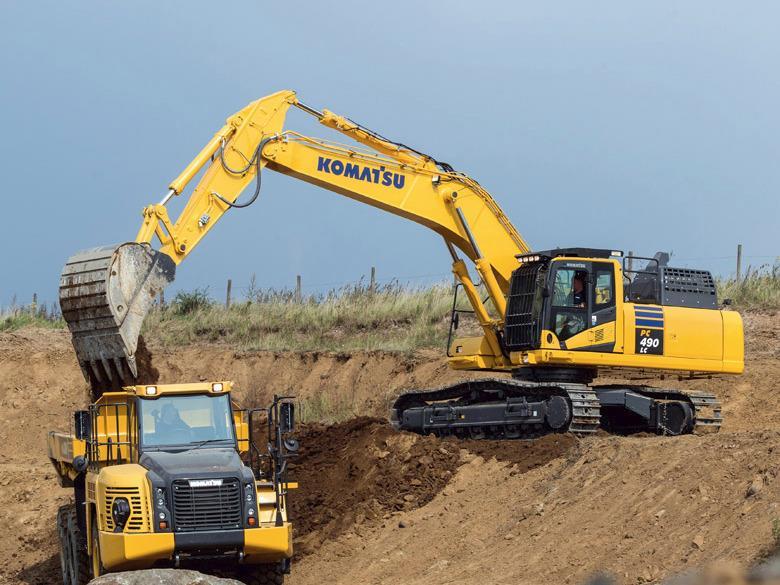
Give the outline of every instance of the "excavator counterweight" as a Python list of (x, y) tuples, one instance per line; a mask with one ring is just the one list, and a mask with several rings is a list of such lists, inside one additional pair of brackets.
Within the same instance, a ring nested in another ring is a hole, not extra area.
[(69, 258), (61, 274), (59, 297), (63, 318), (68, 324), (79, 363), (86, 378), (91, 381), (93, 386), (116, 387), (131, 383), (137, 378), (136, 352), (142, 323), (157, 296), (174, 279), (175, 264), (166, 254), (153, 250), (149, 244), (129, 243), (100, 247), (80, 252)]

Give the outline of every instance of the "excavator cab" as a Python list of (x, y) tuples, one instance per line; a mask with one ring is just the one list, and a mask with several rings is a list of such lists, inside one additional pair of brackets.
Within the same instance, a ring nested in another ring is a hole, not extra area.
[(521, 265), (513, 274), (507, 308), (504, 341), (507, 351), (523, 351), (547, 348), (610, 352), (615, 349), (618, 296), (622, 296), (623, 288), (620, 252), (575, 248), (529, 254), (518, 257)]
[(660, 253), (652, 258), (624, 257), (621, 251), (580, 248), (567, 248), (517, 256), (521, 266), (513, 272), (503, 334), (504, 348), (517, 366), (544, 366), (551, 375), (560, 376), (556, 368), (578, 373), (578, 379), (589, 381), (596, 376), (596, 368), (642, 367), (691, 373), (740, 373), (743, 367), (742, 326), (737, 313), (719, 310), (714, 278), (709, 271), (667, 266), (668, 256)]

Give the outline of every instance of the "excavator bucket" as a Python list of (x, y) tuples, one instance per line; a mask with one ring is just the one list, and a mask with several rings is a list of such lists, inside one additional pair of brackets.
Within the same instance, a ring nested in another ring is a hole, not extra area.
[(150, 245), (132, 242), (82, 251), (69, 258), (61, 275), (59, 294), (61, 311), (72, 335), (72, 341), (83, 373), (92, 386), (113, 387), (135, 383), (138, 374), (135, 354), (143, 320), (160, 292), (174, 280), (175, 264), (169, 256), (152, 249)]

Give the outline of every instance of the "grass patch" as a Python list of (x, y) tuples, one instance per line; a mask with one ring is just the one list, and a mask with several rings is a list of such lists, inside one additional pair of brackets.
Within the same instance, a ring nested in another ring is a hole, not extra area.
[(48, 328), (51, 329), (61, 329), (67, 327), (56, 306), (46, 306), (48, 305), (18, 307), (14, 304), (10, 308), (4, 309), (0, 309), (0, 332), (16, 330), (27, 326)]
[(776, 309), (780, 308), (780, 264), (756, 270), (749, 270), (743, 278), (718, 280), (717, 284), (719, 300), (731, 299), (735, 309), (756, 310)]
[(440, 347), (446, 340), (453, 289), (445, 284), (423, 288), (410, 288), (392, 284), (373, 289), (359, 284), (322, 295), (296, 299), (293, 291), (257, 290), (251, 299), (233, 305), (228, 309), (211, 301), (200, 291), (193, 293), (180, 293), (169, 307), (153, 309), (145, 323), (143, 333), (146, 338), (165, 345), (178, 346), (199, 342), (224, 342), (244, 350), (266, 349), (271, 350), (411, 350), (423, 347)]
[(315, 423), (334, 424), (354, 418), (362, 414), (355, 409), (354, 405), (351, 401), (341, 398), (332, 398), (324, 394), (318, 394), (309, 398), (297, 401), (296, 404), (296, 416), (299, 422), (304, 423)]

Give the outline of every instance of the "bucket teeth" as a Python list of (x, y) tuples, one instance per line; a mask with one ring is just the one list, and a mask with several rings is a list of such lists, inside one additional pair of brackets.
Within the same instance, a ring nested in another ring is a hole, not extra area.
[(102, 363), (104, 372), (105, 372), (107, 377), (108, 377), (109, 382), (113, 381), (113, 377), (110, 366), (109, 361), (107, 358), (101, 358), (100, 361)]
[(93, 386), (109, 384), (114, 386), (133, 384), (138, 375), (135, 354), (142, 324), (155, 299), (174, 278), (176, 265), (168, 255), (153, 250), (148, 244), (130, 243), (96, 248), (80, 252), (68, 259), (61, 276), (59, 295), (62, 313), (72, 335), (72, 341), (83, 372), (97, 395), (103, 391)]

